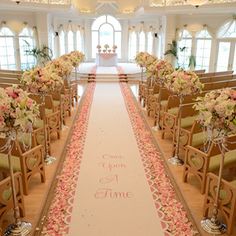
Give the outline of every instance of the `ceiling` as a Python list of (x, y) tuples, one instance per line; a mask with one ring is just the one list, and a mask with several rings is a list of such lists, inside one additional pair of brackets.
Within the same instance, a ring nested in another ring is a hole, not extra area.
[[(19, 6), (31, 9), (36, 8), (40, 8), (51, 9), (55, 7), (64, 9), (62, 8), (74, 9), (78, 11), (82, 14), (95, 14), (97, 15), (107, 13), (115, 15), (119, 14), (126, 15), (131, 15), (137, 13), (158, 12), (160, 13), (164, 11), (168, 13), (174, 13), (180, 11), (183, 13), (185, 11), (189, 13), (189, 10), (193, 12), (194, 8), (199, 10), (198, 11), (206, 9), (208, 11), (214, 7), (213, 9), (222, 8), (222, 5), (227, 6), (229, 9), (236, 6), (236, 0), (1, 0), (0, 6), (4, 4), (4, 3), (12, 5), (18, 4)], [(50, 7), (47, 6), (50, 5)]]

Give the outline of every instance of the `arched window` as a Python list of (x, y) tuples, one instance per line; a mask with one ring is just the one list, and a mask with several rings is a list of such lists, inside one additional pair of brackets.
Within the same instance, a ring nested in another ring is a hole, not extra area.
[(92, 27), (92, 57), (95, 58), (97, 50), (97, 45), (101, 45), (102, 47), (106, 44), (108, 44), (111, 48), (114, 44), (115, 45), (117, 46), (117, 50), (118, 58), (121, 58), (121, 26), (118, 20), (117, 20), (113, 17), (109, 15), (104, 15), (99, 17), (93, 22)]
[(67, 50), (69, 54), (71, 51), (74, 51), (74, 34), (70, 29), (67, 34)]
[(60, 49), (60, 55), (66, 54), (65, 53), (65, 34), (63, 30), (61, 30), (59, 34)]
[(33, 35), (33, 30), (27, 27), (26, 27), (20, 32), (19, 37), (20, 56), (21, 68), (21, 70), (24, 70), (32, 68), (36, 63), (35, 58), (31, 53), (30, 51), (34, 48), (35, 48), (35, 41)]
[(143, 31), (142, 30), (139, 34), (139, 52), (143, 52), (147, 50), (145, 48), (146, 42), (145, 32)]
[(236, 38), (236, 19), (234, 19), (230, 21), (223, 25), (220, 29), (218, 33), (218, 38)]
[(147, 35), (147, 51), (149, 54), (153, 54), (153, 33), (152, 32), (148, 32)]
[(187, 69), (189, 66), (189, 59), (191, 55), (192, 41), (192, 37), (190, 33), (186, 30), (182, 30), (184, 31), (180, 32), (180, 39), (178, 43), (178, 62), (179, 66), (185, 69)]
[(15, 51), (14, 48), (14, 35), (12, 31), (8, 28), (6, 27), (2, 27), (0, 30), (0, 68), (3, 69), (16, 69)]
[(236, 19), (232, 19), (232, 20), (228, 22), (221, 27), (220, 28), (218, 32), (218, 53), (216, 70), (219, 71), (232, 70), (236, 71)]
[(196, 34), (196, 68), (197, 70), (201, 69), (205, 69), (207, 72), (209, 69), (210, 58), (211, 52), (211, 48), (212, 38), (207, 29), (204, 29)]
[(129, 37), (129, 60), (134, 60), (135, 57), (137, 53), (137, 35), (135, 31), (131, 31), (133, 32), (130, 32)]

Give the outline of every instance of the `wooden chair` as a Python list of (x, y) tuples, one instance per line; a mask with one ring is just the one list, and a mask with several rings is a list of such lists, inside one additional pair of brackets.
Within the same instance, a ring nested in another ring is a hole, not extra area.
[[(158, 100), (154, 116), (154, 126), (156, 126), (158, 124), (160, 128), (162, 128), (163, 120), (163, 114), (167, 105), (169, 96), (171, 95), (170, 91), (169, 91), (165, 88), (160, 88), (159, 93)], [(159, 115), (160, 113), (160, 117)]]
[[(190, 173), (191, 174), (193, 175), (199, 180), (200, 184), (200, 192), (203, 194), (205, 190), (206, 182), (206, 177), (208, 172), (214, 172), (218, 170), (220, 165), (221, 153), (218, 145), (213, 143), (210, 143), (208, 150), (204, 151), (197, 149), (199, 148), (193, 147), (188, 145), (186, 148), (185, 158), (184, 162), (183, 181), (186, 182)], [(224, 167), (229, 167), (236, 164), (236, 136), (233, 136), (226, 139), (229, 141), (228, 147), (230, 151), (226, 152), (225, 158)]]
[[(233, 226), (235, 225), (236, 221), (236, 180), (234, 180), (230, 182), (223, 179), (222, 180), (220, 190), (220, 199), (218, 202), (218, 208), (220, 213), (224, 220), (226, 225), (227, 225), (227, 235), (231, 235), (233, 231)], [(209, 213), (210, 213), (213, 207), (216, 193), (215, 188), (216, 190), (218, 180), (218, 176), (217, 176), (212, 173), (208, 173), (207, 176), (206, 190), (204, 202), (203, 212), (203, 216), (206, 217), (210, 217)]]
[(186, 150), (187, 145), (200, 149), (201, 147), (203, 150), (205, 144), (207, 140), (206, 134), (204, 133), (202, 128), (200, 124), (196, 121), (194, 121), (191, 127), (187, 127), (183, 128), (183, 126), (180, 130), (180, 137), (179, 148), (184, 150), (185, 152)]
[(158, 83), (154, 83), (153, 89), (149, 91), (149, 95), (147, 101), (147, 113), (149, 117), (152, 113), (154, 116), (158, 100), (160, 85)]
[[(3, 224), (4, 218), (8, 212), (14, 208), (12, 194), (11, 186), (11, 182), (10, 177), (8, 177), (0, 181), (0, 230), (1, 228), (3, 233)], [(25, 211), (24, 202), (23, 191), (21, 174), (18, 172), (14, 174), (15, 181), (16, 193), (17, 202), (20, 212), (20, 216), (23, 217), (25, 216)], [(0, 231), (1, 233), (1, 229)]]
[[(12, 158), (13, 168), (14, 172), (22, 172), (23, 188), (25, 194), (28, 195), (28, 189), (29, 183), (31, 179), (34, 175), (39, 174), (41, 178), (41, 182), (45, 182), (45, 178), (44, 153), (44, 149), (42, 145), (33, 146), (35, 145), (32, 141), (32, 148), (26, 151), (23, 150), (22, 145), (22, 141), (20, 140), (16, 140), (13, 145), (12, 154)], [(0, 168), (3, 172), (7, 173), (9, 171), (9, 167), (7, 155), (7, 151), (0, 153)], [(0, 146), (2, 146), (6, 143), (5, 139), (1, 138), (0, 141)]]
[[(41, 112), (41, 118), (36, 123), (36, 128), (40, 128), (43, 126), (43, 122), (45, 122), (46, 125), (48, 130), (49, 130), (49, 136), (50, 136), (54, 133), (58, 134), (57, 135), (57, 138), (60, 138), (61, 120), (61, 116), (59, 108), (56, 106), (54, 106), (52, 95), (46, 95), (45, 98), (45, 104), (44, 111)], [(30, 97), (34, 100), (39, 104), (43, 104), (42, 97), (36, 94), (30, 94)]]

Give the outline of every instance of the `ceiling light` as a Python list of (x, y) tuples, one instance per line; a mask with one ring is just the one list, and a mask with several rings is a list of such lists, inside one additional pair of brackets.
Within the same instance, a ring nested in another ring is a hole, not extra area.
[(190, 0), (186, 2), (189, 3), (191, 5), (195, 6), (197, 8), (200, 6), (208, 3), (208, 0)]

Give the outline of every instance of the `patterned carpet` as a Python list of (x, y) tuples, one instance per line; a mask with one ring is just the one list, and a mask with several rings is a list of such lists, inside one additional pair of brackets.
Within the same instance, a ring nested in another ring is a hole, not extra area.
[(89, 83), (85, 93), (78, 116), (73, 128), (71, 139), (68, 145), (64, 163), (60, 174), (57, 178), (57, 183), (47, 215), (47, 219), (41, 234), (53, 236), (65, 235), (74, 236), (150, 236), (163, 235), (167, 236), (174, 235), (189, 236), (197, 234), (193, 225), (188, 218), (187, 214), (181, 202), (177, 197), (175, 190), (167, 174), (159, 149), (154, 140), (151, 131), (147, 126), (129, 87), (126, 83)]

